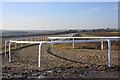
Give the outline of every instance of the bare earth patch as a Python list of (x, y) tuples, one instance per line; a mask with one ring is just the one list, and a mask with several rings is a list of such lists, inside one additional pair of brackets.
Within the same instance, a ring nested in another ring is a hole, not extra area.
[(29, 47), (23, 48), (13, 51), (12, 52), (12, 61), (10, 64), (8, 61), (8, 54), (5, 58), (3, 54), (2, 61), (2, 72), (3, 78), (24, 78), (28, 79), (33, 78), (71, 78), (120, 78), (118, 75), (120, 74), (120, 65), (117, 63), (120, 61), (120, 57), (118, 55), (118, 50), (112, 50), (112, 66), (110, 69), (108, 66), (108, 55), (107, 50), (103, 50), (87, 49), (73, 49), (67, 48), (69, 49), (62, 48), (58, 48), (50, 47), (50, 45), (46, 44), (45, 43), (42, 47), (42, 54), (41, 59), (42, 57), (41, 64), (41, 68), (38, 67), (38, 57), (39, 49), (38, 45), (31, 46)]

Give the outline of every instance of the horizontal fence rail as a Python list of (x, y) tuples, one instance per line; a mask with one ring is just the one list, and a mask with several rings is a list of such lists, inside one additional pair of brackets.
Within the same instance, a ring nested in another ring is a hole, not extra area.
[(12, 39), (9, 40), (20, 40), (29, 39), (33, 38), (31, 39), (36, 38), (46, 37), (48, 36), (42, 36), (40, 37), (30, 37), (24, 38)]
[[(33, 37), (21, 38), (15, 39), (5, 40), (5, 57), (6, 55), (6, 48), (7, 50), (6, 46), (7, 48), (7, 43), (10, 43), (11, 41), (46, 41), (51, 39), (48, 39), (48, 36), (41, 36), (39, 37)], [(15, 44), (15, 49), (17, 46), (17, 44), (14, 42)], [(21, 43), (21, 47), (23, 44), (24, 43)], [(26, 42), (26, 44), (27, 44), (27, 43)]]
[(99, 38), (103, 39), (107, 38), (105, 39), (114, 38), (120, 38), (117, 36), (115, 37), (49, 37), (47, 38), (54, 39), (72, 39), (70, 38), (75, 39), (89, 38)]
[[(38, 65), (40, 68), (41, 64), (41, 50), (42, 44), (46, 44), (44, 43), (48, 44), (63, 43), (73, 43), (73, 49), (74, 47), (74, 43), (90, 42), (101, 42), (101, 49), (103, 49), (103, 41), (107, 41), (108, 43), (108, 56), (109, 66), (110, 68), (112, 64), (111, 63), (111, 41), (116, 40), (120, 40), (120, 37), (52, 37), (42, 36), (42, 37), (33, 37), (29, 38), (31, 37), (27, 38), (13, 39), (6, 41), (5, 42), (5, 51), (6, 49), (6, 43), (9, 42), (9, 62), (11, 62), (11, 43), (17, 43), (15, 44), (19, 43), (24, 44), (24, 43), (29, 44), (39, 44), (39, 54)], [(73, 40), (66, 41), (61, 41), (63, 40), (57, 41), (59, 40), (55, 41), (52, 39), (71, 39), (72, 38)], [(90, 38), (94, 40), (75, 40), (73, 39), (83, 39), (81, 38), (85, 39), (89, 38), (90, 39)], [(44, 40), (36, 40), (40, 38)], [(27, 41), (22, 41), (25, 39), (27, 39)], [(28, 42), (28, 39), (32, 39), (30, 40)], [(6, 50), (5, 52), (5, 57), (6, 55)], [(51, 40), (52, 41), (47, 41), (47, 40)], [(34, 42), (33, 40), (35, 38)]]
[(12, 41), (10, 42), (21, 43), (38, 43), (36, 44), (45, 43), (73, 43), (86, 42), (97, 42), (101, 41), (114, 40), (120, 40), (120, 38), (114, 38), (112, 39), (101, 39), (89, 40), (80, 40), (68, 41), (39, 41), (41, 42), (37, 41)]

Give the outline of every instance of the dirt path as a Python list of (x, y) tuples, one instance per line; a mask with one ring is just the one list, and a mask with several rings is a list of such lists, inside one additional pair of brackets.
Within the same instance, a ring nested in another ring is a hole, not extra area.
[(6, 77), (13, 78), (118, 78), (120, 73), (119, 71), (120, 67), (118, 63), (120, 60), (120, 59), (118, 56), (118, 51), (116, 50), (112, 50), (112, 66), (110, 69), (108, 66), (108, 61), (107, 50), (103, 50), (85, 49), (56, 49), (49, 46), (51, 45), (44, 44), (42, 48), (42, 54), (41, 59), (42, 57), (41, 64), (41, 68), (38, 67), (38, 45), (36, 45), (24, 48), (19, 49), (15, 51), (12, 51), (12, 61), (10, 64), (8, 61), (8, 56), (6, 57), (3, 56), (2, 63), (2, 70), (3, 78), (8, 78)]

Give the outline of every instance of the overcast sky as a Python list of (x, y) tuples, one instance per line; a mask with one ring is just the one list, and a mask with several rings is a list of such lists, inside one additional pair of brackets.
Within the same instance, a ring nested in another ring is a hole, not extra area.
[(69, 29), (86, 29), (103, 28), (117, 28), (118, 26), (118, 3), (116, 2), (3, 2), (2, 7), (2, 29), (7, 30), (50, 30)]

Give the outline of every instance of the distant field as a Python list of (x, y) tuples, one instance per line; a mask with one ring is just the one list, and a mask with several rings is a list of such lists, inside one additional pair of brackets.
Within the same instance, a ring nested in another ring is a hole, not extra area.
[[(73, 36), (78, 37), (96, 37), (100, 36), (105, 37), (109, 37), (118, 36), (118, 33), (114, 33), (113, 31), (113, 33), (109, 32), (95, 32), (93, 33), (89, 33), (77, 34)], [(86, 43), (75, 43), (75, 48), (78, 49), (101, 49), (101, 42), (90, 42)], [(52, 47), (56, 48), (72, 48), (72, 43), (68, 43), (70, 44), (57, 44)], [(119, 50), (120, 48), (119, 44), (120, 42), (120, 41), (112, 41), (112, 47), (111, 45), (112, 49), (116, 50)], [(104, 41), (104, 49), (108, 49), (108, 45), (106, 41)], [(84, 39), (74, 39), (77, 40), (86, 40)]]
[(120, 33), (120, 32), (110, 32), (113, 33)]
[[(74, 35), (74, 37), (94, 37), (101, 36), (103, 37), (108, 36), (106, 37), (114, 36), (118, 36), (118, 32), (91, 32), (87, 33), (83, 33)], [(95, 43), (90, 44), (92, 43), (75, 43), (75, 48), (87, 49), (91, 48), (89, 49), (100, 49), (101, 42), (100, 44), (100, 42), (93, 42)], [(12, 39), (13, 38), (13, 39), (16, 38), (23, 38), (25, 37), (9, 37), (7, 38), (2, 38), (2, 50), (4, 51), (0, 51), (0, 53), (4, 53), (5, 41), (6, 40)], [(63, 48), (72, 48), (72, 43), (68, 44), (57, 44), (52, 47), (58, 48), (60, 47)], [(112, 49), (119, 49), (120, 48), (118, 44), (120, 41), (112, 41)], [(104, 42), (104, 49), (107, 49), (107, 42)], [(13, 50), (15, 48), (15, 44), (13, 42), (11, 46), (12, 48)], [(21, 44), (17, 44), (18, 47), (22, 47)], [(37, 36), (26, 36), (29, 37), (39, 37)], [(7, 44), (7, 52), (8, 50), (8, 42)], [(53, 36), (51, 35), (44, 35), (47, 36)], [(26, 45), (27, 47), (27, 44), (24, 44), (24, 47)], [(57, 35), (52, 35), (55, 36)], [(40, 36), (42, 36), (41, 34)]]
[(119, 32), (95, 32), (91, 33), (84, 33), (87, 35), (100, 36), (105, 36), (103, 37), (107, 36), (106, 37), (116, 36), (120, 36), (118, 33)]
[[(58, 36), (56, 35), (61, 36), (65, 34), (56, 34), (58, 35), (54, 34), (46, 34), (44, 35), (29, 35), (27, 36), (26, 34), (26, 37), (20, 36), (16, 36), (18, 37), (14, 36), (14, 37), (8, 36), (4, 38), (2, 38), (2, 45), (1, 43), (2, 47), (1, 46), (2, 49), (0, 50), (0, 54), (4, 53), (5, 49), (5, 40), (16, 39), (21, 38), (34, 37), (47, 36)], [(17, 44), (17, 48), (18, 48), (30, 45), (31, 44), (23, 44), (21, 47), (21, 44)], [(13, 49), (14, 51), (15, 47), (15, 43), (12, 43), (11, 45), (11, 49)], [(6, 45), (7, 51), (7, 53), (9, 49), (8, 48), (9, 44), (7, 43)], [(40, 38), (39, 38), (40, 41), (44, 39)], [(32, 39), (33, 42), (35, 39)], [(27, 40), (32, 41), (30, 39)], [(47, 37), (46, 39), (48, 40)]]

